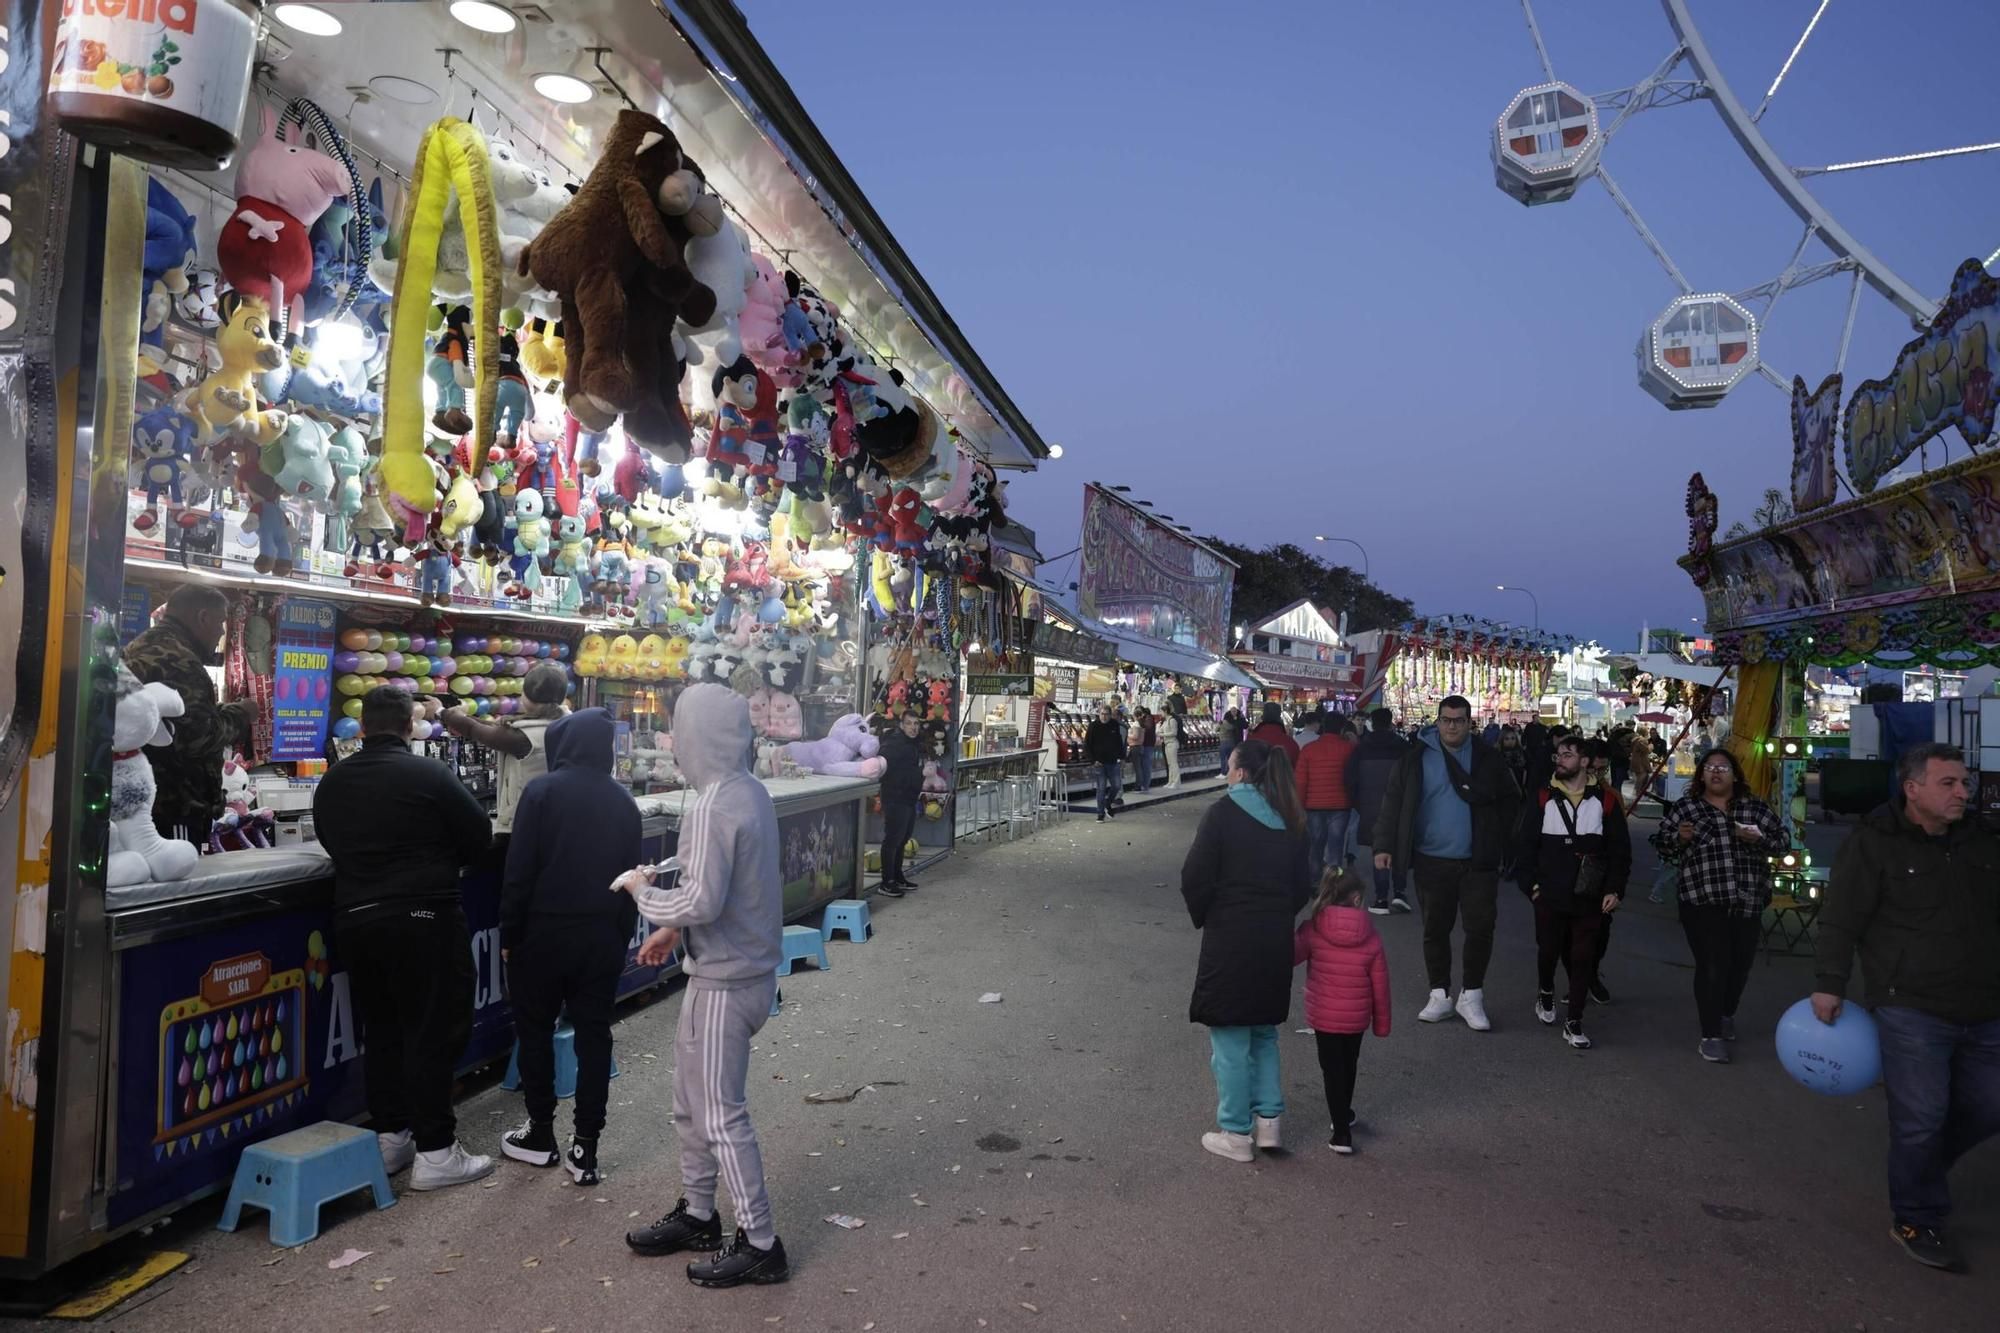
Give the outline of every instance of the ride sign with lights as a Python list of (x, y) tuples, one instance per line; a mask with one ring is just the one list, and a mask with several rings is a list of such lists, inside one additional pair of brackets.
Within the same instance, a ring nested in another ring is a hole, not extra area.
[(1856, 491), (1865, 493), (1928, 440), (1955, 425), (1969, 447), (1984, 445), (1991, 434), (1995, 413), (1994, 375), (2000, 372), (2000, 285), (1974, 257), (1956, 270), (1949, 295), (1926, 331), (1903, 347), (1889, 376), (1858, 385), (1845, 411), (1843, 429), (1848, 479)]

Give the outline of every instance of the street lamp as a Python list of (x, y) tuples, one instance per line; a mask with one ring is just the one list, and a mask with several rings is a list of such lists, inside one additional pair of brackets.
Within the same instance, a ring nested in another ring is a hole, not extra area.
[(1533, 592), (1529, 589), (1502, 584), (1496, 586), (1496, 590), (1520, 592), (1529, 596), (1534, 609), (1534, 627), (1539, 633), (1539, 607), (1538, 600)]
[(1364, 580), (1373, 582), (1369, 570), (1369, 558), (1365, 548), (1357, 540), (1341, 537), (1330, 537), (1322, 535), (1314, 535), (1314, 542), (1325, 543), (1331, 541), (1355, 545), (1361, 553), (1364, 566)]

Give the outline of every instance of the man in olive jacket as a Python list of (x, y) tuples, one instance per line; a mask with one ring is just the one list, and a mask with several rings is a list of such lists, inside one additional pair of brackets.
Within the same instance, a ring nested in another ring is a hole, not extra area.
[(1857, 950), (1878, 1029), (1890, 1124), (1889, 1185), (1893, 1235), (1913, 1258), (1931, 1267), (1953, 1269), (1960, 1261), (1942, 1231), (1951, 1206), (1946, 1173), (1961, 1155), (2000, 1130), (2000, 840), (1965, 817), (1970, 789), (1969, 774), (1956, 747), (1927, 743), (1904, 752), (1897, 765), (1901, 798), (1873, 813), (1842, 845), (1821, 905), (1812, 1008), (1821, 1022), (1834, 1023), (1843, 1007), (1851, 964)]

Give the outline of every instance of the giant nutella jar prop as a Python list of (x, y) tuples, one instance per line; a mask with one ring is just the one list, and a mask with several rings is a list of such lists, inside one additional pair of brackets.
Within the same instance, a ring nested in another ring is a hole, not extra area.
[(247, 7), (229, 0), (64, 0), (51, 76), (49, 102), (66, 130), (76, 137), (144, 161), (193, 170), (225, 168), (237, 150), (250, 83), (257, 25)]

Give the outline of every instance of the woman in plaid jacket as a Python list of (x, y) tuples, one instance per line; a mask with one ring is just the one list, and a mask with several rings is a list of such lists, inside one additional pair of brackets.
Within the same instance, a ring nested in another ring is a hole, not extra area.
[(1729, 1063), (1728, 1043), (1736, 1038), (1734, 1016), (1756, 954), (1761, 916), (1771, 897), (1770, 857), (1790, 848), (1790, 832), (1774, 809), (1750, 793), (1735, 757), (1725, 749), (1713, 749), (1700, 758), (1694, 784), (1666, 813), (1649, 841), (1662, 858), (1679, 868), (1679, 916), (1696, 963), (1694, 987), (1701, 1028), (1700, 1055), (1709, 1062)]

